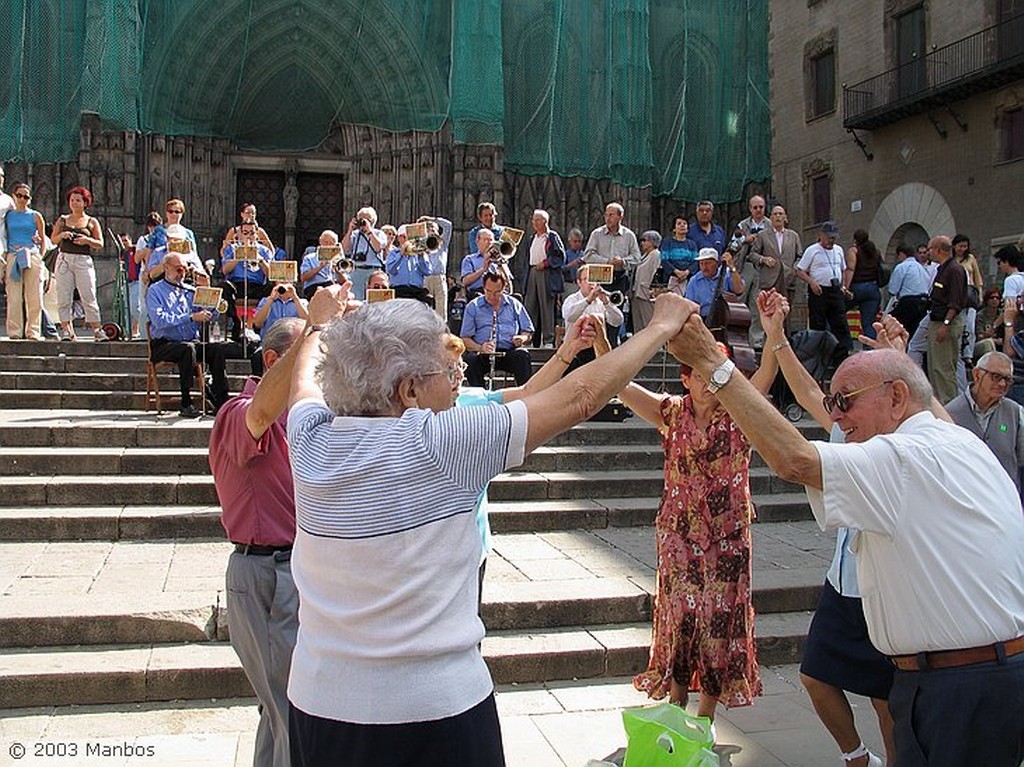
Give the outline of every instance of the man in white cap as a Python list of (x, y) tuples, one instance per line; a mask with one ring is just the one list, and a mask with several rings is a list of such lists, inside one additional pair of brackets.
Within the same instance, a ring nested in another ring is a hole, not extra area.
[(732, 252), (726, 251), (722, 256), (720, 266), (718, 253), (712, 246), (700, 249), (696, 260), (700, 271), (690, 277), (685, 293), (685, 297), (699, 304), (701, 316), (706, 322), (719, 285), (720, 268), (725, 270), (721, 282), (721, 290), (740, 296), (745, 288), (740, 274), (734, 267)]

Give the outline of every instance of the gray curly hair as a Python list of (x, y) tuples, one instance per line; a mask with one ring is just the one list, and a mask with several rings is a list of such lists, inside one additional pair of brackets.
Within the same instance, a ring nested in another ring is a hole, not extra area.
[(401, 380), (445, 369), (447, 357), (441, 340), (447, 327), (437, 314), (418, 301), (409, 299), (394, 300), (366, 305), (335, 320), (325, 328), (320, 339), (324, 354), (316, 367), (315, 380), (322, 390), (327, 407), (337, 415), (377, 415), (391, 412), (397, 387)]

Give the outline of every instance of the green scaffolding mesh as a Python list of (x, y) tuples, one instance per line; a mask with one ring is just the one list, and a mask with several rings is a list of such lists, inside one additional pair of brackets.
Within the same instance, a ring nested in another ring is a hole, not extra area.
[(770, 173), (767, 59), (767, 0), (438, 0), (97, 0), (8, 0), (9, 13), (0, 29), (0, 56), (10, 76), (0, 81), (0, 157), (38, 162), (74, 160), (81, 112), (96, 112), (107, 127), (165, 134), (223, 137), (246, 149), (299, 151), (317, 146), (336, 124), (362, 124), (393, 131), (437, 131), (449, 120), (456, 142), (503, 145), (506, 169), (522, 173), (604, 178), (682, 199), (738, 200), (746, 182), (766, 179)]

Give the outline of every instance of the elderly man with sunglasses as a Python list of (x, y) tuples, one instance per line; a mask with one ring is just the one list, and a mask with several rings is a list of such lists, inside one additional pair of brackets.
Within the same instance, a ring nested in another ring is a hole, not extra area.
[(680, 334), (668, 345), (671, 352), (716, 386), (718, 398), (762, 457), (784, 479), (805, 485), (813, 513), (821, 527), (847, 527), (856, 531), (857, 571), (871, 644), (891, 658), (896, 671), (888, 703), (895, 723), (896, 763), (902, 767), (959, 767), (976, 764), (991, 767), (1018, 767), (1024, 759), (1024, 568), (1024, 518), (1014, 486), (988, 448), (966, 430), (938, 419), (928, 410), (933, 392), (923, 371), (903, 353), (888, 348), (850, 356), (837, 370), (825, 405), (847, 444), (808, 442), (722, 355), (708, 329), (690, 317)]
[(991, 450), (1014, 483), (1020, 496), (1020, 467), (1024, 465), (1024, 407), (1005, 396), (1013, 382), (1013, 371), (1012, 360), (1002, 352), (994, 351), (983, 355), (972, 370), (973, 381), (969, 388), (948, 403), (946, 408), (954, 422), (977, 435)]

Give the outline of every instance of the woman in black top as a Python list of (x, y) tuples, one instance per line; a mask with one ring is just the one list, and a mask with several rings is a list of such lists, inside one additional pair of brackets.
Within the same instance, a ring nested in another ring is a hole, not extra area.
[(98, 221), (85, 213), (92, 201), (91, 193), (85, 187), (77, 186), (69, 190), (67, 200), (71, 213), (59, 217), (55, 223), (51, 240), (60, 249), (55, 268), (58, 296), (58, 312), (61, 325), (60, 340), (76, 340), (71, 312), (74, 292), (77, 287), (84, 308), (86, 325), (93, 331), (94, 339), (100, 341), (109, 340), (102, 329), (99, 308), (96, 296), (96, 278), (91, 249), (103, 248), (103, 235)]

